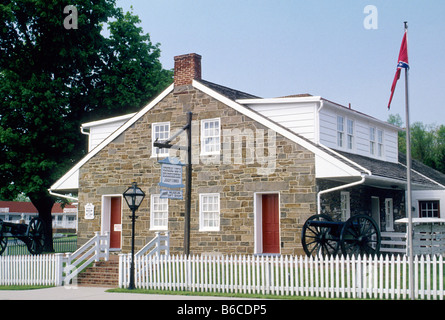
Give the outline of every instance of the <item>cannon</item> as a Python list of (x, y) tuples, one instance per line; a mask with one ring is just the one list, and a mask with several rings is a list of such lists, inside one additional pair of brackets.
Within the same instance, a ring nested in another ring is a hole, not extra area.
[(40, 254), (43, 250), (44, 245), (45, 241), (45, 227), (42, 219), (38, 218), (32, 218), (29, 224), (21, 224), (6, 222), (0, 219), (0, 254), (1, 256), (6, 249), (9, 236), (10, 237), (14, 237), (24, 242), (28, 249), (31, 254)]
[(381, 237), (380, 231), (375, 221), (369, 216), (361, 214), (352, 216), (346, 222), (338, 221), (334, 221), (329, 215), (321, 214), (316, 214), (307, 219), (303, 226), (301, 239), (304, 251), (308, 256), (329, 255), (335, 255), (340, 253), (344, 255), (354, 256), (366, 254), (374, 255), (380, 253)]

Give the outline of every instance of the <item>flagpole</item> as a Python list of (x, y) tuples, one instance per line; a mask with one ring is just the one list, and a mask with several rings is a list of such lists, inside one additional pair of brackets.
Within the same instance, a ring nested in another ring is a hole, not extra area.
[[(411, 179), (411, 148), (409, 110), (408, 71), (409, 68), (405, 68), (405, 100), (406, 108), (405, 106), (406, 118), (406, 151), (407, 173), (407, 200), (408, 222), (408, 232), (407, 232), (409, 256), (409, 280), (410, 296), (413, 301), (414, 299), (414, 285), (413, 262), (413, 238), (412, 215), (412, 202)], [(406, 34), (408, 27), (407, 22), (405, 20), (404, 24)]]

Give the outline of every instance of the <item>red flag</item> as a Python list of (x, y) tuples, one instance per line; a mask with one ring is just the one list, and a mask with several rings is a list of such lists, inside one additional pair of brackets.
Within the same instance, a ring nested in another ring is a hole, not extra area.
[(388, 109), (390, 109), (390, 105), (392, 100), (396, 85), (396, 84), (400, 77), (401, 70), (402, 68), (409, 69), (408, 55), (407, 44), (407, 31), (405, 31), (400, 50), (398, 60), (397, 68), (395, 76), (392, 85), (391, 90), (391, 94), (390, 99), (388, 105)]

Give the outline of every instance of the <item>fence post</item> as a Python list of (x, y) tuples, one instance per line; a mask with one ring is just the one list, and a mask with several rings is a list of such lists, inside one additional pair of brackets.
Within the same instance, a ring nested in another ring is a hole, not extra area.
[(63, 266), (64, 258), (63, 260), (64, 254), (62, 253), (56, 253), (55, 256), (55, 286), (62, 286), (63, 282)]
[(171, 253), (169, 253), (169, 249), (170, 243), (169, 245), (170, 237), (170, 232), (168, 231), (167, 230), (165, 234), (166, 236), (166, 244), (165, 242), (166, 250), (166, 254), (167, 256)]
[(126, 265), (125, 260), (126, 254), (121, 253), (120, 255), (119, 253), (119, 269), (118, 284), (119, 288), (123, 288), (125, 280), (124, 281), (124, 276), (126, 268)]
[(95, 236), (95, 260), (96, 262), (100, 260), (100, 255), (99, 257), (100, 251), (100, 241), (99, 232), (97, 231), (94, 232)]
[(110, 232), (108, 231), (106, 232), (105, 233), (105, 237), (106, 239), (104, 245), (103, 243), (105, 255), (105, 261), (108, 261), (109, 259), (109, 255), (110, 249), (109, 251), (110, 245)]
[(156, 242), (155, 247), (156, 245), (156, 255), (159, 256), (160, 254), (160, 248), (161, 244), (160, 239), (160, 232), (155, 232), (155, 236)]

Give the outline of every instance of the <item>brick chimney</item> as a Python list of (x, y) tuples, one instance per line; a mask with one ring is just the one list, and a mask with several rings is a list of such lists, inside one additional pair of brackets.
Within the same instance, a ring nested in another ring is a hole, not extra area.
[(176, 56), (174, 58), (175, 63), (174, 66), (174, 85), (177, 86), (190, 85), (194, 79), (201, 80), (201, 56), (195, 53), (192, 53), (184, 55)]

